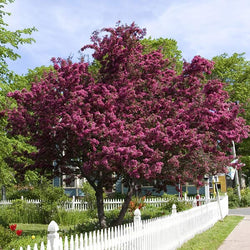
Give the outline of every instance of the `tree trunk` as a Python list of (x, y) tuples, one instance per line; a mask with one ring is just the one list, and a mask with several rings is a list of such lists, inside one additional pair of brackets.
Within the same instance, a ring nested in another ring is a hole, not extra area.
[(132, 198), (132, 196), (134, 192), (135, 188), (134, 183), (132, 183), (129, 188), (127, 195), (122, 206), (122, 209), (121, 209), (118, 217), (114, 222), (113, 226), (119, 225), (123, 223), (122, 222), (129, 206), (129, 204)]
[(96, 189), (96, 197), (97, 207), (99, 223), (101, 227), (101, 228), (105, 228), (107, 227), (105, 214), (104, 211), (103, 193), (103, 190), (102, 185), (98, 185)]

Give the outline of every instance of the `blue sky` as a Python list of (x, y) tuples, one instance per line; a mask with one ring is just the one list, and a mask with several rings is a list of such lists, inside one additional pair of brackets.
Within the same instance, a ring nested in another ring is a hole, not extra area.
[(147, 35), (156, 38), (162, 37), (175, 39), (184, 58), (189, 61), (196, 55), (200, 55), (206, 58), (210, 59), (214, 56), (226, 53), (230, 55), (235, 52), (240, 53), (245, 52), (246, 59), (250, 60), (250, 0), (244, 0), (126, 0), (94, 0), (90, 1), (84, 0), (15, 0), (15, 2), (7, 6), (6, 10), (13, 14), (4, 20), (9, 24), (9, 28), (13, 30), (35, 26), (39, 30), (33, 34), (36, 44), (21, 46), (18, 52), (22, 57), (14, 62), (9, 62), (9, 67), (17, 73), (24, 74), (30, 69), (43, 65), (49, 65), (51, 57), (61, 57), (66, 58), (70, 55), (74, 55), (75, 61), (79, 55), (78, 52), (82, 46), (90, 43), (90, 37), (93, 31), (106, 27), (114, 27), (118, 19), (124, 24), (131, 24), (133, 21), (142, 28), (147, 28)]

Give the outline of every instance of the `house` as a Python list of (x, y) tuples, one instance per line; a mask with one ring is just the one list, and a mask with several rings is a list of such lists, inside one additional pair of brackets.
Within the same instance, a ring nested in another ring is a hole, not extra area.
[(66, 174), (61, 177), (55, 177), (53, 180), (53, 186), (56, 187), (63, 187), (64, 190), (66, 195), (70, 197), (74, 197), (72, 196), (79, 197), (83, 197), (84, 195), (83, 191), (82, 190), (82, 186), (85, 181), (86, 183), (86, 180), (85, 179), (81, 179), (77, 177), (73, 178), (75, 179), (69, 183), (67, 183), (63, 180), (67, 178)]
[[(140, 187), (140, 194), (142, 195), (146, 195), (150, 194), (154, 196), (160, 196), (164, 194), (164, 191), (158, 192), (154, 188), (153, 186), (149, 186), (145, 185)], [(183, 185), (182, 188), (182, 193), (186, 192), (187, 193), (190, 195), (195, 195), (197, 194), (197, 190), (196, 186), (192, 184), (186, 183), (186, 185)], [(121, 180), (118, 180), (115, 187), (115, 192), (122, 194), (126, 193), (128, 189), (125, 187)], [(176, 189), (176, 187), (171, 185), (167, 185), (167, 194), (176, 195), (180, 194), (179, 193)], [(199, 190), (199, 194), (204, 195), (205, 193), (205, 187), (201, 187)]]

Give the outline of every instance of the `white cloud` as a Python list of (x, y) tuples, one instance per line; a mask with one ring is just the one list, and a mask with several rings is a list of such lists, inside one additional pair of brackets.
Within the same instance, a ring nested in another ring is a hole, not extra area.
[(148, 23), (148, 27), (149, 33), (156, 37), (163, 35), (176, 39), (182, 50), (184, 55), (188, 57), (200, 54), (205, 57), (211, 57), (224, 52), (248, 52), (248, 58), (250, 57), (248, 47), (249, 43), (250, 17), (249, 13), (250, 9), (250, 2), (243, 0), (233, 1), (235, 0), (211, 0), (209, 1), (185, 1), (182, 3), (176, 4), (176, 2), (166, 9), (164, 13), (156, 20)]

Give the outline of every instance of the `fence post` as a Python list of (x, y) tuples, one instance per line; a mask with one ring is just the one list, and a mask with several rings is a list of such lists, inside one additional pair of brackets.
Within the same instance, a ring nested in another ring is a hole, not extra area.
[(193, 207), (196, 207), (197, 205), (197, 201), (195, 197), (193, 200)]
[(200, 198), (201, 198), (199, 194), (197, 194), (196, 197), (197, 202), (197, 206), (200, 206), (201, 205)]
[(206, 204), (210, 201), (210, 197), (209, 184), (209, 176), (207, 175), (204, 176), (205, 188), (205, 200)]
[(176, 205), (174, 203), (172, 206), (172, 215), (176, 214), (177, 212)]
[(75, 208), (75, 196), (73, 196), (72, 199), (72, 210), (76, 209)]
[(139, 209), (137, 208), (134, 212), (134, 226), (136, 229), (141, 228), (142, 224), (141, 223), (141, 213)]
[(51, 221), (48, 227), (48, 232), (49, 232), (47, 236), (48, 241), (48, 245), (49, 243), (51, 247), (51, 250), (56, 250), (58, 249), (54, 247), (58, 247), (59, 239), (59, 235), (57, 231), (59, 230), (58, 224), (54, 221)]

